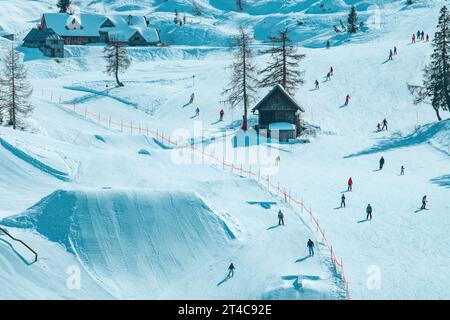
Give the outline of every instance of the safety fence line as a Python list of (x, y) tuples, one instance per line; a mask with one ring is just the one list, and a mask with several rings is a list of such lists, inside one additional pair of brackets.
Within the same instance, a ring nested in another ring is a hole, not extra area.
[(331, 261), (335, 269), (336, 273), (340, 274), (346, 294), (346, 299), (350, 299), (349, 284), (344, 268), (342, 259), (338, 259), (332, 246), (318, 220), (314, 215), (311, 208), (308, 209), (304, 204), (303, 199), (300, 201), (293, 197), (288, 189), (281, 186), (278, 181), (275, 185), (270, 179), (269, 175), (263, 176), (259, 170), (255, 174), (250, 165), (248, 170), (244, 169), (242, 165), (237, 166), (234, 163), (228, 162), (223, 158), (221, 159), (216, 156), (205, 152), (200, 148), (191, 144), (181, 144), (170, 139), (170, 135), (165, 136), (163, 131), (156, 131), (149, 129), (148, 126), (142, 128), (141, 124), (136, 125), (131, 121), (126, 122), (122, 120), (118, 122), (109, 116), (105, 117), (99, 113), (91, 112), (85, 107), (81, 107), (64, 101), (61, 105), (71, 108), (74, 112), (83, 114), (86, 119), (94, 120), (99, 123), (111, 129), (114, 128), (119, 129), (122, 133), (125, 129), (130, 130), (130, 134), (136, 133), (151, 136), (161, 143), (171, 148), (187, 148), (199, 153), (203, 156), (214, 162), (224, 170), (229, 167), (232, 173), (237, 173), (241, 176), (255, 179), (259, 183), (266, 187), (269, 191), (283, 198), (287, 203), (296, 205), (301, 211), (303, 215), (306, 213), (320, 235), (325, 245), (329, 251)]

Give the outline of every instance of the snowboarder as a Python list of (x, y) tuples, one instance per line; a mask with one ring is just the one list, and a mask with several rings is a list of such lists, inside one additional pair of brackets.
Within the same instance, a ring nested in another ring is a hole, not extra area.
[(331, 75), (329, 71), (326, 76), (326, 80), (329, 81), (331, 80)]
[(330, 68), (330, 76), (333, 76), (334, 75), (334, 71), (332, 65)]
[(404, 171), (405, 169), (403, 165), (402, 164), (401, 169), (400, 175), (404, 175)]
[(379, 170), (382, 170), (384, 166), (385, 162), (385, 160), (383, 156), (382, 156), (379, 161)]
[(234, 276), (234, 272), (235, 268), (233, 264), (234, 263), (231, 263), (228, 269), (227, 279), (228, 278), (230, 278)]
[(377, 131), (380, 132), (381, 130), (381, 125), (379, 122), (377, 125)]
[(345, 99), (345, 106), (348, 106), (350, 98), (349, 94), (348, 93)]
[(195, 111), (195, 117), (198, 117), (200, 112), (200, 109), (197, 107)]
[(386, 121), (386, 117), (382, 122), (382, 130), (386, 129), (387, 131), (388, 129), (388, 125), (387, 127), (388, 124), (387, 119)]
[(341, 199), (341, 203), (340, 207), (343, 208), (347, 207), (346, 206), (346, 201), (345, 203), (346, 198), (344, 194), (342, 194)]
[(319, 89), (319, 81), (317, 80), (315, 80), (315, 89)]
[(352, 187), (353, 183), (351, 176), (348, 181), (348, 187), (347, 191), (352, 191)]
[(221, 109), (219, 114), (220, 116), (220, 121), (223, 121), (224, 111), (225, 110)]
[(394, 46), (394, 55), (397, 55), (397, 48), (398, 47)]
[(366, 220), (372, 220), (372, 211), (373, 211), (371, 206), (369, 203), (366, 209), (367, 217), (366, 215)]
[(310, 238), (307, 243), (307, 246), (309, 250), (309, 256), (314, 256), (314, 246), (315, 246), (313, 241)]
[(388, 60), (393, 60), (393, 52), (391, 48), (390, 50)]
[(284, 216), (281, 210), (279, 210), (278, 214), (278, 218), (279, 220), (278, 225), (284, 225)]
[(427, 197), (425, 194), (422, 199), (422, 203), (421, 210), (425, 210), (426, 209), (426, 205), (428, 201), (427, 202)]

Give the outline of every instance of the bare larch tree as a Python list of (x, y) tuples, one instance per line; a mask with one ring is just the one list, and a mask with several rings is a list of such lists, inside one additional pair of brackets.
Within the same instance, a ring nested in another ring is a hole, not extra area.
[(33, 108), (29, 102), (29, 99), (32, 93), (32, 88), (27, 79), (27, 72), (19, 54), (12, 45), (10, 50), (4, 58), (2, 70), (0, 76), (0, 122), (1, 122), (5, 113), (8, 118), (8, 124), (12, 126), (14, 130), (25, 125), (23, 121), (33, 109)]
[(122, 73), (126, 71), (129, 67), (131, 63), (126, 47), (121, 43), (111, 38), (110, 40), (104, 49), (104, 57), (106, 61), (106, 73), (110, 75), (114, 75), (118, 86), (124, 86), (124, 84), (120, 81), (118, 76), (119, 72)]
[(271, 60), (265, 69), (261, 72), (263, 77), (259, 85), (261, 87), (272, 87), (279, 83), (289, 94), (294, 94), (295, 90), (299, 85), (303, 85), (304, 81), (303, 77), (304, 71), (298, 70), (300, 61), (305, 58), (305, 54), (297, 54), (297, 48), (288, 35), (289, 30), (286, 28), (284, 31), (280, 31), (278, 36), (270, 36), (269, 39), (273, 46), (269, 49), (262, 52), (266, 54), (271, 53)]
[(239, 28), (239, 33), (235, 38), (234, 45), (237, 49), (234, 55), (234, 60), (230, 67), (232, 70), (232, 77), (228, 88), (224, 89), (222, 95), (226, 96), (226, 101), (234, 108), (242, 103), (244, 107), (244, 118), (246, 125), (247, 123), (248, 111), (249, 103), (254, 100), (255, 89), (257, 81), (256, 76), (256, 68), (253, 62), (253, 56), (250, 46), (253, 41), (252, 36), (242, 27)]

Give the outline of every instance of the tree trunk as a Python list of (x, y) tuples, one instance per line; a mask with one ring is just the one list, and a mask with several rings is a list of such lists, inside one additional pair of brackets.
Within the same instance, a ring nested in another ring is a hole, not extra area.
[(282, 39), (283, 57), (283, 82), (282, 84), (283, 88), (287, 90), (287, 66), (286, 47), (286, 43), (287, 31), (286, 29), (286, 34), (283, 34)]
[(11, 119), (13, 126), (14, 131), (16, 128), (16, 102), (15, 97), (16, 99), (15, 77), (15, 69), (16, 67), (14, 61), (14, 56), (12, 56), (12, 79), (12, 94)]
[(439, 122), (440, 121), (442, 120), (442, 119), (440, 115), (439, 108), (434, 108), (435, 111)]
[(248, 101), (247, 92), (247, 83), (246, 79), (247, 75), (247, 66), (246, 55), (247, 47), (246, 38), (244, 34), (242, 34), (243, 42), (242, 48), (243, 52), (243, 86), (244, 94), (243, 92), (244, 98), (244, 117), (245, 125), (244, 130), (247, 130), (247, 123), (248, 125), (247, 116)]
[(115, 51), (115, 78), (118, 86), (120, 87), (124, 86), (122, 82), (121, 83), (118, 77), (119, 67), (119, 48), (120, 47), (116, 46)]

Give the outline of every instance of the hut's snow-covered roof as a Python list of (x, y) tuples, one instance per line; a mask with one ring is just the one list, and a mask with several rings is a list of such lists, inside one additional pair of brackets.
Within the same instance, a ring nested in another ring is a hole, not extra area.
[(296, 130), (296, 126), (294, 124), (285, 122), (276, 122), (278, 123), (273, 123), (269, 124), (269, 130), (278, 131), (285, 131)]
[(259, 109), (274, 93), (278, 91), (287, 98), (287, 100), (291, 102), (292, 106), (299, 110), (299, 111), (303, 112), (305, 111), (297, 101), (279, 84), (276, 84), (270, 91), (251, 111), (255, 111)]
[[(87, 14), (83, 13), (78, 15), (70, 15), (66, 13), (46, 13), (43, 15), (47, 28), (52, 28), (55, 32), (61, 36), (100, 37), (100, 32), (104, 32), (113, 37), (119, 41), (127, 41), (137, 32), (144, 37), (147, 42), (159, 42), (159, 35), (155, 28), (148, 26), (145, 16), (129, 15), (113, 15), (107, 16), (96, 14)], [(76, 23), (80, 25), (80, 28), (68, 28), (74, 19)], [(111, 23), (104, 23), (109, 20)]]

